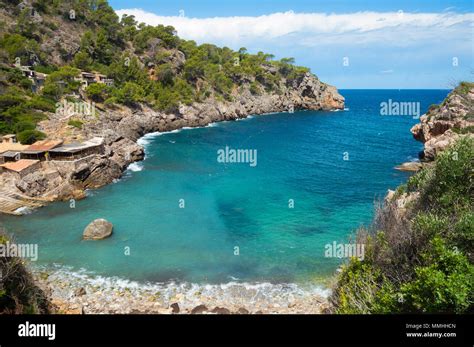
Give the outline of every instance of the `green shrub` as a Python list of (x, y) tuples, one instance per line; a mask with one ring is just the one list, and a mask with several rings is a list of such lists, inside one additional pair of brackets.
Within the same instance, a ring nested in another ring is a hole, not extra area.
[(80, 71), (78, 69), (68, 66), (64, 66), (48, 75), (46, 79), (45, 84), (42, 91), (44, 95), (57, 101), (65, 94), (69, 94), (73, 92), (78, 92), (80, 87), (80, 82), (75, 79), (78, 77)]
[(393, 288), (390, 282), (386, 280), (381, 272), (368, 263), (357, 259), (353, 258), (347, 266), (343, 267), (342, 271), (338, 279), (338, 286), (335, 292), (337, 294), (331, 298), (336, 306), (336, 313), (346, 314), (389, 313), (391, 308), (388, 304), (393, 302), (394, 292)]
[(23, 144), (32, 144), (37, 141), (42, 140), (46, 138), (46, 134), (36, 130), (25, 130), (17, 134), (18, 141)]
[(415, 268), (416, 277), (410, 282), (402, 284), (400, 291), (404, 299), (403, 306), (403, 312), (434, 313), (463, 313), (473, 309), (474, 301), (474, 266), (469, 263), (465, 255), (457, 251), (448, 248), (442, 238), (436, 236), (431, 242), (431, 249), (423, 255), (423, 259), (426, 265)]
[(405, 193), (407, 192), (407, 186), (406, 184), (402, 184), (396, 188), (394, 195), (394, 198), (398, 198), (399, 197)]
[(423, 236), (429, 238), (439, 235), (446, 235), (449, 226), (449, 222), (448, 218), (440, 216), (430, 213), (420, 213), (412, 220), (412, 230), (415, 236)]
[[(463, 134), (474, 133), (474, 126), (466, 126), (468, 127), (461, 128), (453, 127), (452, 129), (455, 133), (459, 134)], [(465, 119), (470, 119), (467, 116), (469, 115), (466, 115)]]
[(86, 88), (86, 92), (87, 96), (93, 100), (93, 101), (100, 102), (106, 99), (108, 94), (108, 88), (105, 84), (101, 83), (93, 83)]
[(83, 122), (79, 120), (70, 119), (68, 122), (68, 125), (75, 127), (79, 129), (82, 129), (83, 125)]
[(468, 255), (473, 262), (472, 258), (474, 250), (474, 211), (466, 211), (459, 217), (458, 221), (454, 224), (454, 230), (447, 236), (450, 242)]
[(145, 94), (144, 89), (139, 85), (133, 82), (126, 82), (123, 87), (116, 92), (116, 97), (118, 102), (126, 105), (133, 106), (142, 101), (143, 101)]
[(466, 95), (473, 87), (474, 89), (474, 83), (465, 81), (463, 81), (455, 88), (454, 92), (462, 95)]
[(111, 97), (107, 98), (104, 102), (104, 104), (108, 107), (112, 107), (118, 103), (118, 101), (116, 97)]
[(474, 247), (473, 180), (472, 173), (474, 169), (474, 140), (463, 137), (438, 156), (433, 166), (426, 167), (407, 181), (407, 193), (419, 192), (419, 196), (414, 204), (401, 216), (395, 202), (390, 202), (378, 211), (374, 224), (358, 236), (365, 244), (366, 254), (363, 261), (349, 263), (339, 277), (331, 298), (336, 313), (463, 313), (474, 312), (474, 257), (472, 253)]
[(30, 108), (43, 111), (51, 112), (55, 112), (55, 103), (51, 99), (47, 99), (38, 95), (35, 95), (28, 101), (27, 106)]
[(260, 90), (257, 83), (253, 82), (252, 82), (250, 86), (250, 90), (251, 94), (255, 95), (259, 95), (260, 94)]
[(27, 121), (21, 121), (15, 124), (15, 131), (16, 133), (20, 133), (27, 130), (33, 130), (37, 127), (36, 126), (34, 123)]
[(463, 211), (467, 209), (471, 206), (474, 193), (474, 183), (472, 179), (472, 174), (474, 159), (474, 140), (465, 136), (437, 156), (434, 167), (424, 169), (409, 179), (408, 186), (410, 191), (419, 190), (421, 195), (421, 199), (425, 209), (433, 209), (435, 213), (450, 215), (456, 215), (459, 211)]

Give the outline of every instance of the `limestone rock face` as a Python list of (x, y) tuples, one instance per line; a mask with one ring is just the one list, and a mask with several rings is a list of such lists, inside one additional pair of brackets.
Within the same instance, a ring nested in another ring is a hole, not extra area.
[[(247, 84), (243, 82), (242, 90), (234, 92), (232, 101), (224, 101), (211, 97), (201, 102), (196, 102), (190, 105), (181, 105), (175, 113), (164, 113), (143, 105), (134, 110), (125, 107), (112, 111), (107, 111), (98, 122), (84, 124), (85, 132), (92, 134), (106, 130), (110, 133), (106, 141), (107, 147), (113, 151), (106, 152), (113, 155), (112, 159), (122, 167), (126, 166), (130, 161), (123, 159), (125, 152), (131, 153), (131, 162), (138, 160), (143, 159), (143, 149), (133, 147), (136, 140), (148, 133), (170, 131), (184, 127), (202, 127), (214, 122), (244, 118), (250, 115), (257, 115), (275, 112), (287, 112), (292, 109), (327, 110), (344, 109), (344, 97), (339, 94), (336, 88), (320, 81), (317, 77), (310, 73), (306, 73), (291, 85), (286, 85), (286, 81), (282, 81), (281, 93), (269, 93), (263, 92), (257, 95), (251, 93)], [(127, 139), (134, 143), (128, 143)]]
[(415, 139), (424, 143), (424, 150), (420, 154), (420, 159), (426, 161), (430, 161), (434, 160), (437, 154), (442, 151), (460, 137), (467, 136), (473, 137), (474, 117), (474, 87), (467, 90), (461, 90), (457, 88), (451, 92), (442, 104), (435, 107), (431, 107), (427, 113), (420, 118), (420, 122), (410, 129)]
[[(0, 184), (8, 190), (48, 201), (78, 199), (85, 198), (85, 190), (98, 188), (119, 179), (130, 164), (145, 159), (145, 149), (136, 142), (139, 138), (149, 133), (170, 131), (186, 127), (202, 127), (214, 122), (233, 120), (244, 118), (250, 115), (259, 115), (276, 112), (289, 112), (300, 109), (313, 110), (344, 109), (344, 99), (335, 88), (322, 82), (313, 74), (307, 72), (294, 81), (280, 80), (278, 92), (267, 92), (263, 89), (253, 94), (250, 87), (253, 81), (244, 76), (240, 82), (241, 87), (233, 92), (231, 100), (224, 100), (211, 95), (205, 100), (188, 105), (180, 105), (178, 111), (167, 113), (158, 111), (144, 104), (132, 108), (118, 105), (111, 109), (97, 109), (98, 117), (88, 118), (81, 118), (84, 126), (80, 129), (70, 129), (67, 119), (63, 119), (52, 113), (38, 124), (38, 128), (46, 133), (49, 138), (66, 140), (66, 142), (83, 141), (95, 137), (103, 137), (104, 147), (102, 152), (74, 161), (43, 161), (41, 170), (25, 177), (19, 178), (5, 173), (0, 176)], [(177, 68), (186, 58), (177, 51), (167, 57), (174, 61)]]
[(84, 231), (83, 235), (83, 239), (88, 240), (99, 240), (104, 239), (112, 235), (113, 224), (104, 219), (96, 219), (88, 225)]

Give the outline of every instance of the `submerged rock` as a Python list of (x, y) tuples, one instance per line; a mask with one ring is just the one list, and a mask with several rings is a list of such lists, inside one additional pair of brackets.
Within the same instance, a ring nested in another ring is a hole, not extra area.
[(97, 240), (104, 239), (112, 235), (113, 224), (104, 219), (96, 219), (88, 225), (84, 231), (83, 235), (83, 239), (88, 240)]
[(422, 164), (419, 162), (406, 162), (402, 164), (395, 167), (395, 169), (399, 170), (400, 171), (417, 172), (418, 171), (422, 168)]

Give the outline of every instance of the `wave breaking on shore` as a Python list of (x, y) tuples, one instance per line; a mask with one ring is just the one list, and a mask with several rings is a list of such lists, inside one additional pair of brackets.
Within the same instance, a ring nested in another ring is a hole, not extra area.
[(56, 265), (46, 267), (42, 266), (33, 268), (35, 275), (49, 293), (53, 303), (59, 303), (64, 311), (80, 309), (83, 313), (172, 313), (171, 304), (177, 304), (180, 308), (180, 313), (192, 313), (195, 308), (204, 306), (210, 312), (217, 308), (226, 310), (230, 313), (321, 313), (327, 306), (327, 298), (330, 293), (328, 289), (313, 284), (303, 285), (292, 283), (273, 284), (268, 282), (262, 283), (243, 283), (235, 281), (219, 284), (202, 284), (172, 281), (164, 283), (138, 282), (116, 277), (107, 277), (96, 275), (83, 269), (77, 271), (65, 266)]

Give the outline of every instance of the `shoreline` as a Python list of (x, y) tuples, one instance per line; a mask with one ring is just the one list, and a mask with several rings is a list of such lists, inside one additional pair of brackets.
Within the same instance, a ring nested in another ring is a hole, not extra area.
[(185, 282), (143, 282), (127, 280), (120, 277), (105, 277), (82, 270), (75, 271), (65, 266), (31, 267), (34, 278), (49, 298), (56, 313), (69, 314), (193, 314), (197, 313), (210, 314), (318, 314), (325, 313), (329, 306), (328, 299), (331, 290), (309, 282), (307, 285), (294, 283), (244, 282), (231, 281), (218, 284), (204, 284)]
[(295, 86), (287, 88), (283, 94), (266, 94), (255, 96), (248, 91), (235, 95), (233, 101), (220, 101), (212, 99), (203, 102), (181, 107), (177, 114), (166, 114), (143, 105), (133, 109), (125, 106), (101, 110), (99, 118), (76, 114), (75, 118), (83, 123), (82, 128), (78, 129), (68, 125), (67, 120), (61, 119), (55, 114), (48, 114), (48, 119), (38, 123), (38, 129), (47, 134), (50, 140), (82, 141), (95, 137), (104, 138), (104, 152), (68, 163), (54, 161), (42, 161), (40, 170), (23, 177), (19, 177), (7, 172), (0, 174), (0, 185), (5, 193), (13, 193), (16, 197), (14, 214), (22, 211), (21, 207), (38, 205), (43, 206), (51, 202), (86, 198), (85, 190), (100, 188), (121, 178), (131, 164), (142, 161), (145, 157), (144, 149), (138, 141), (149, 134), (175, 132), (184, 129), (212, 126), (219, 122), (240, 120), (262, 115), (299, 110), (312, 110), (319, 111), (344, 110), (344, 98), (338, 93), (336, 88), (321, 82), (313, 75), (307, 74)]
[[(159, 136), (167, 132), (173, 132), (200, 127), (214, 126), (218, 122), (239, 120), (262, 115), (288, 111), (292, 108), (299, 110), (327, 111), (344, 108), (344, 99), (334, 87), (325, 84), (309, 73), (297, 85), (287, 89), (282, 95), (270, 94), (254, 96), (248, 91), (235, 97), (233, 101), (222, 102), (213, 99), (183, 107), (178, 114), (166, 114), (143, 105), (135, 109), (125, 107), (103, 110), (98, 118), (76, 117), (84, 123), (81, 129), (69, 126), (66, 121), (58, 119), (56, 114), (49, 114), (48, 119), (39, 123), (39, 128), (53, 140), (83, 141), (98, 136), (104, 138), (104, 152), (72, 165), (64, 166), (54, 161), (42, 161), (40, 170), (20, 178), (5, 172), (0, 175), (2, 190), (25, 193), (32, 199), (43, 199), (45, 205), (51, 202), (87, 198), (94, 190), (120, 180), (127, 170), (140, 170), (139, 163), (146, 159), (146, 136)], [(183, 283), (176, 285), (155, 284), (149, 287), (140, 286), (135, 282), (120, 280), (125, 286), (107, 285), (118, 281), (113, 278), (105, 279), (84, 277), (80, 282), (76, 275), (63, 271), (44, 273), (33, 269), (34, 277), (50, 298), (56, 313), (176, 313), (178, 305), (180, 313), (308, 313), (323, 313), (329, 306), (319, 286), (309, 290), (302, 290), (297, 284), (243, 284), (231, 283), (216, 285), (196, 285)], [(134, 163), (138, 167), (130, 168)]]

